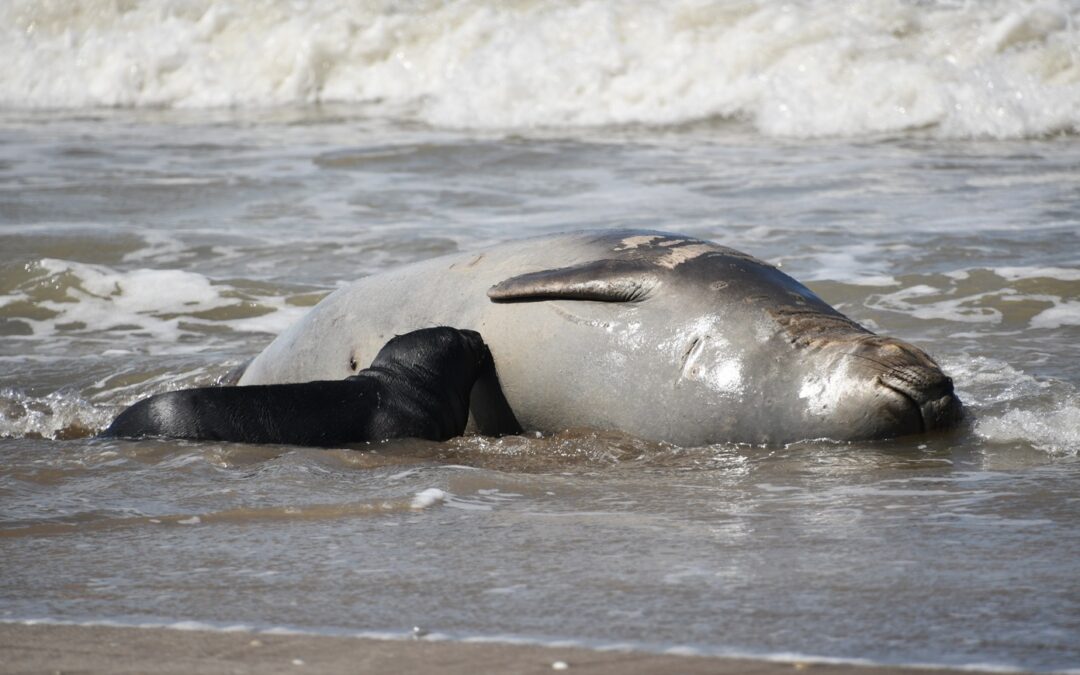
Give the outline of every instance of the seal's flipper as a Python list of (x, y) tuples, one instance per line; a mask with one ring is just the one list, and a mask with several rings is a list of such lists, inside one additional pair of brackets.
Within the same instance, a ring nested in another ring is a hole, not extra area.
[(499, 436), (521, 433), (523, 429), (517, 419), (502, 389), (493, 358), (489, 356), (481, 366), (471, 393), (470, 410), (477, 429), (482, 435)]
[(588, 300), (604, 302), (636, 302), (645, 300), (660, 283), (654, 268), (649, 264), (635, 260), (603, 259), (574, 266), (525, 274), (509, 278), (488, 289), (488, 297), (495, 302), (517, 302), (551, 300)]

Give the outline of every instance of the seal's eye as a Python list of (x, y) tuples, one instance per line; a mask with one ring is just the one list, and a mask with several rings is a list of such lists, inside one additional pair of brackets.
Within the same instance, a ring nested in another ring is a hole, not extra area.
[(355, 372), (359, 368), (354, 355), (350, 355), (348, 363), (350, 370)]

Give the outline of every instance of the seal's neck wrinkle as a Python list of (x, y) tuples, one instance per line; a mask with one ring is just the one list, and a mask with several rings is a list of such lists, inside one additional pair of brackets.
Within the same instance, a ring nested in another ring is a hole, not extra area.
[(845, 346), (845, 350), (848, 355), (873, 364), (883, 373), (894, 372), (894, 377), (899, 381), (905, 381), (913, 385), (923, 382), (929, 385), (932, 380), (947, 379), (936, 362), (923, 351), (905, 342), (889, 337), (885, 337), (872, 334), (854, 335)]
[(788, 307), (777, 307), (769, 312), (781, 327), (787, 340), (796, 347), (811, 348), (822, 347), (839, 343), (857, 341), (873, 335), (870, 331), (839, 313), (822, 311), (819, 307), (811, 309)]

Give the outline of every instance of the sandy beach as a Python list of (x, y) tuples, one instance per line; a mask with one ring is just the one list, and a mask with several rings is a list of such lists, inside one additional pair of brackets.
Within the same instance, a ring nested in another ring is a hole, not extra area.
[(161, 675), (172, 673), (401, 673), (540, 673), (564, 670), (577, 673), (608, 674), (658, 673), (775, 675), (796, 672), (898, 675), (905, 673), (929, 675), (956, 671), (931, 669), (762, 661), (744, 659), (607, 651), (522, 645), (428, 641), (401, 641), (306, 635), (270, 635), (257, 633), (89, 626), (0, 624), (0, 673), (142, 673)]

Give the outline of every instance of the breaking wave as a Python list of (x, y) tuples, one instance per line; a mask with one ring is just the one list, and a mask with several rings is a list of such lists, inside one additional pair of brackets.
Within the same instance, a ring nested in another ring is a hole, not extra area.
[(1080, 131), (1080, 4), (1066, 0), (969, 2), (874, 0), (775, 3), (764, 0), (651, 2), (607, 0), (489, 2), (476, 0), (390, 2), (215, 0), (145, 2), (102, 0), (11, 0), (0, 6), (0, 106), (8, 108), (160, 107), (173, 108), (246, 107), (335, 103), (364, 104), (376, 116), (403, 116), (441, 127), (491, 129), (623, 124), (676, 125), (717, 118), (747, 120), (765, 135), (790, 137), (857, 136), (927, 130), (944, 137), (1027, 137)]

